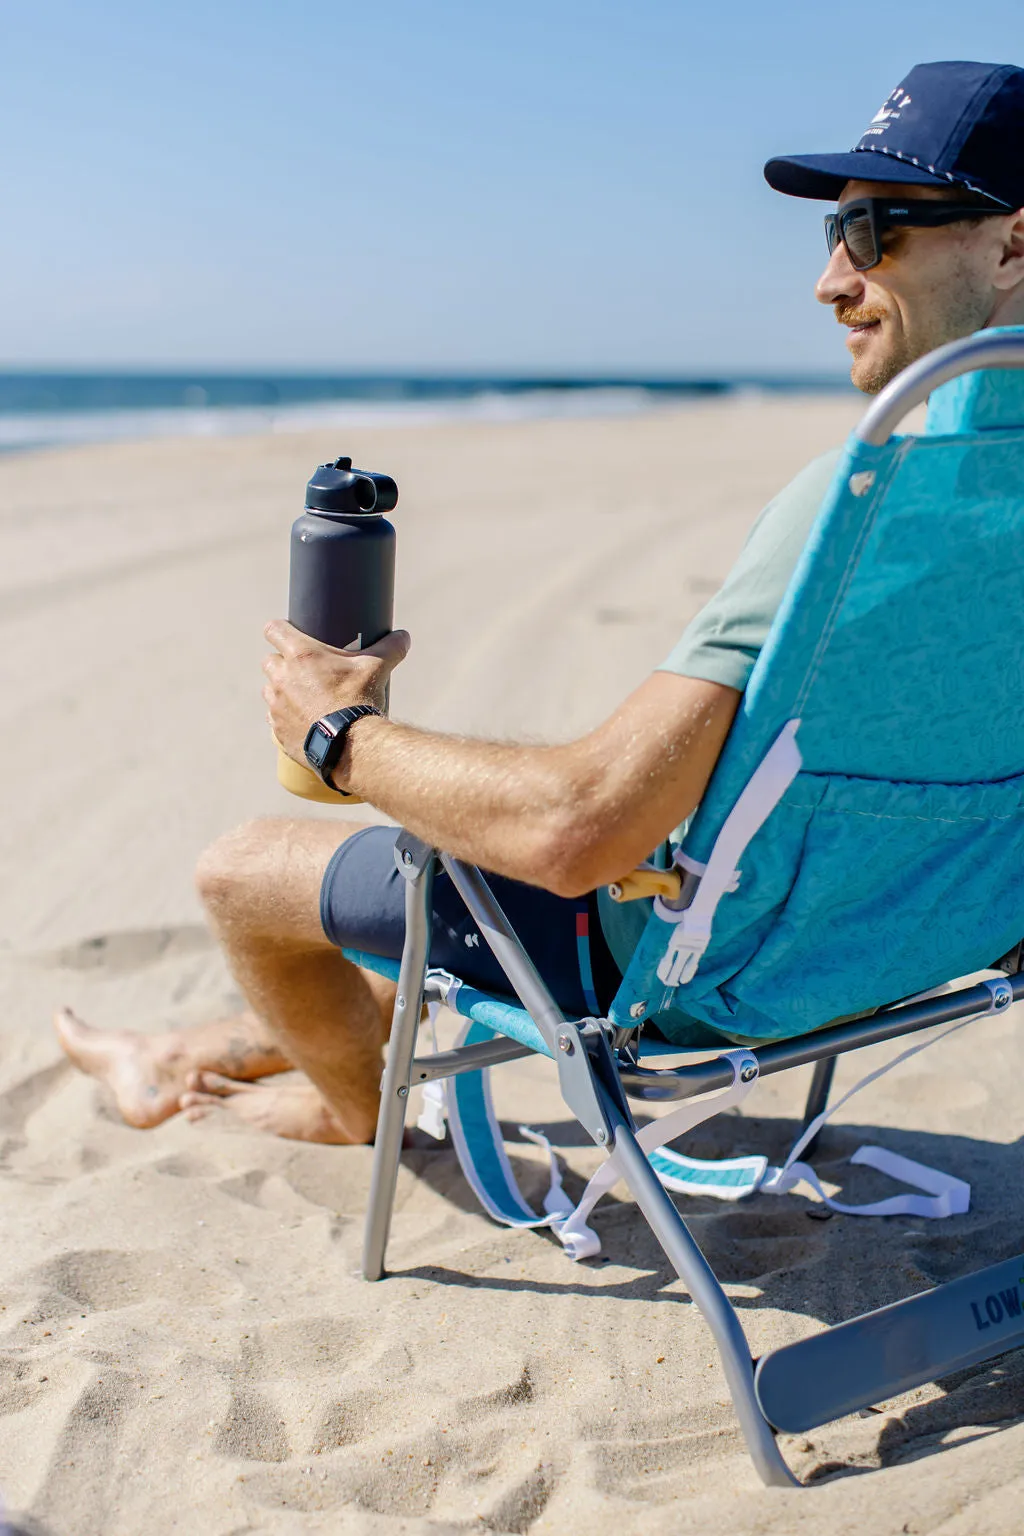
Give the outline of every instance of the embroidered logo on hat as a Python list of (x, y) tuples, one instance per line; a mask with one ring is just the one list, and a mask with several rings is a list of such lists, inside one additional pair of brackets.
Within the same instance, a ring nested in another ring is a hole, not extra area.
[(900, 118), (903, 109), (912, 104), (912, 97), (900, 85), (890, 95), (872, 120), (861, 141), (873, 135), (881, 135), (892, 120)]
[(949, 61), (916, 65), (883, 103), (854, 149), (841, 153), (776, 157), (765, 165), (765, 177), (776, 190), (800, 197), (836, 200), (849, 181), (957, 187), (980, 195), (1009, 210), (1024, 206), (1024, 69), (1015, 66), (964, 61)]

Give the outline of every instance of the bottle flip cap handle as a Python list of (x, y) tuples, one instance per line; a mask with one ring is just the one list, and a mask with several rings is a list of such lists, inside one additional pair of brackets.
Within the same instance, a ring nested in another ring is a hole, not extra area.
[(398, 486), (392, 477), (380, 473), (353, 469), (351, 457), (341, 456), (332, 462), (318, 466), (307, 485), (305, 506), (308, 511), (344, 516), (377, 516), (394, 510), (398, 500)]

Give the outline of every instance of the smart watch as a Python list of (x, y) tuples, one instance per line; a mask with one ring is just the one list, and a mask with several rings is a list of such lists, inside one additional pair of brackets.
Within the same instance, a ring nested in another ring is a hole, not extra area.
[(360, 704), (332, 712), (314, 722), (307, 733), (304, 743), (304, 755), (309, 766), (330, 789), (337, 791), (331, 776), (340, 759), (348, 730), (355, 721), (364, 716), (371, 715), (383, 716), (383, 711), (369, 704)]

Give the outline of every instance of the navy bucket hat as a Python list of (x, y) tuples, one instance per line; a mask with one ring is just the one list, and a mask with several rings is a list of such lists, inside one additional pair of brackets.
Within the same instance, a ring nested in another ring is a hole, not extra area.
[(835, 201), (849, 180), (967, 189), (1011, 210), (1024, 207), (1024, 69), (1013, 66), (960, 61), (916, 65), (884, 103), (854, 149), (843, 153), (776, 157), (766, 162), (764, 177), (775, 190), (798, 197)]

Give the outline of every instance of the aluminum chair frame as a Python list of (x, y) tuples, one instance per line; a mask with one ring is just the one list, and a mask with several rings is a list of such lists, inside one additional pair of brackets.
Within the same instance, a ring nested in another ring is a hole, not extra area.
[[(734, 1065), (725, 1055), (661, 1070), (640, 1066), (634, 1046), (637, 1032), (617, 1028), (605, 1019), (566, 1020), (478, 870), (402, 832), (396, 841), (396, 859), (405, 884), (406, 931), (384, 1074), (363, 1250), (363, 1276), (372, 1281), (383, 1276), (410, 1086), (534, 1054), (529, 1047), (506, 1037), (418, 1059), (415, 1048), (424, 1001), (444, 998), (428, 978), (433, 874), (440, 861), (556, 1062), (564, 1101), (597, 1145), (617, 1155), (630, 1192), (709, 1327), (720, 1354), (738, 1420), (754, 1465), (765, 1485), (799, 1486), (778, 1448), (776, 1431), (800, 1432), (1024, 1344), (1024, 1255), (865, 1315), (753, 1361), (737, 1312), (637, 1142), (627, 1097), (650, 1101), (678, 1100), (726, 1088), (733, 1082)], [(987, 981), (925, 1000), (894, 1005), (873, 1015), (749, 1049), (761, 1076), (812, 1063), (815, 1069), (805, 1114), (805, 1126), (824, 1109), (838, 1055), (984, 1012), (1000, 1012), (1024, 997), (1024, 969), (1001, 981)], [(866, 443), (882, 446), (903, 417), (936, 387), (957, 375), (985, 367), (1024, 367), (1024, 340), (982, 333), (939, 349), (904, 371), (869, 408), (856, 434)]]

